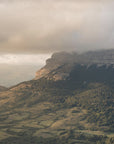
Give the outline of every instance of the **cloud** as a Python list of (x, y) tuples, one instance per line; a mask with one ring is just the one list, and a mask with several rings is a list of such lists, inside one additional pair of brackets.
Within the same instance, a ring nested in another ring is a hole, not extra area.
[(4, 64), (15, 65), (36, 65), (40, 66), (45, 65), (45, 61), (52, 56), (50, 55), (52, 54), (38, 54), (34, 55), (36, 54), (27, 55), (23, 54), (24, 55), (20, 54), (16, 55), (18, 54), (3, 54), (5, 55), (0, 55), (0, 64)]
[(114, 36), (113, 38), (114, 32), (114, 4), (113, 0), (95, 0), (97, 1), (91, 0), (50, 0), (22, 0), (24, 1), (18, 0), (5, 0), (3, 1), (1, 0), (0, 3), (0, 52), (6, 54), (11, 53), (18, 54), (22, 54), (51, 53), (56, 51), (65, 50), (78, 50), (84, 51), (90, 49), (113, 48), (114, 42)]
[(31, 79), (35, 76), (35, 72), (45, 64), (45, 60), (49, 57), (51, 53), (58, 51), (84, 51), (89, 50), (114, 48), (114, 0), (0, 0), (0, 70), (0, 85), (4, 85), (9, 86), (16, 84), (22, 81)]

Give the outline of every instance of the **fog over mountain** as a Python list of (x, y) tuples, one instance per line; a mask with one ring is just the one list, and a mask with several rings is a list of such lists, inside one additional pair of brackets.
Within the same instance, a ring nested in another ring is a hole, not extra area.
[[(55, 53), (53, 54), (51, 58), (46, 61), (46, 65), (42, 68), (36, 72), (36, 75), (35, 80), (39, 79), (43, 77), (44, 77), (49, 80), (53, 80), (52, 79), (56, 81), (59, 80), (65, 80), (68, 78), (69, 78), (71, 72), (76, 68), (75, 74), (78, 70), (78, 74), (77, 74), (80, 78), (80, 80), (83, 76), (83, 75), (87, 75), (85, 74), (90, 72), (87, 71), (92, 71), (88, 69), (93, 69), (91, 70), (96, 72), (92, 76), (96, 78), (97, 81), (97, 73), (96, 69), (101, 72), (99, 73), (101, 74), (99, 78), (103, 76), (101, 75), (105, 75), (105, 77), (107, 77), (107, 73), (109, 68), (110, 73), (109, 71), (110, 74), (109, 74), (112, 80), (113, 75), (114, 61), (114, 50), (112, 49), (113, 50), (109, 50), (91, 51), (80, 54), (74, 52), (70, 53), (65, 52)], [(82, 76), (80, 72), (79, 74), (80, 69), (81, 68), (82, 68)], [(86, 80), (88, 80), (90, 76), (90, 74), (88, 78), (88, 76), (86, 76)], [(110, 71), (110, 69), (111, 69), (113, 70)], [(105, 72), (106, 70), (106, 74)], [(94, 68), (91, 68), (92, 67)]]
[[(27, 76), (27, 70), (23, 68), (22, 59), (24, 64), (27, 69), (32, 69), (33, 65), (31, 68), (30, 64), (34, 65), (34, 69), (36, 70), (35, 66), (37, 65), (39, 68), (44, 65), (46, 59), (45, 54), (50, 55), (55, 52), (64, 51), (69, 51), (84, 52), (90, 50), (109, 49), (113, 49), (114, 43), (114, 8), (113, 10), (114, 4), (114, 0), (22, 0), (0, 0), (0, 66), (2, 75), (0, 74), (1, 81), (6, 81), (6, 68), (5, 64), (7, 64), (8, 77), (12, 78), (12, 75), (17, 75), (16, 77), (20, 75), (19, 71)], [(37, 60), (33, 58), (36, 57), (36, 54), (42, 54), (45, 56), (43, 65), (40, 61), (41, 58), (38, 56)], [(19, 64), (20, 70), (16, 72), (16, 68)], [(14, 68), (11, 69), (13, 63)], [(27, 61), (26, 57), (28, 57), (29, 60)], [(33, 57), (29, 57), (30, 54)], [(34, 73), (34, 70), (30, 72)], [(22, 57), (24, 54), (25, 58)], [(15, 69), (15, 74), (13, 73)], [(28, 79), (32, 77), (27, 77)], [(4, 83), (6, 85), (10, 85), (5, 83)]]
[(0, 144), (114, 144), (114, 0), (0, 0)]

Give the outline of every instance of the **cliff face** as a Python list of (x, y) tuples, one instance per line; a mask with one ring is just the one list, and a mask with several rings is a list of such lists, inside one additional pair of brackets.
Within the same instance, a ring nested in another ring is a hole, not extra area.
[(104, 64), (107, 67), (112, 66), (113, 68), (114, 64), (114, 50), (102, 50), (104, 51), (89, 52), (81, 54), (74, 53), (70, 53), (62, 52), (53, 54), (51, 58), (46, 61), (46, 65), (43, 68), (36, 72), (36, 75), (35, 80), (39, 79), (43, 77), (47, 78), (48, 79), (52, 79), (56, 81), (59, 80), (64, 80), (68, 77), (70, 73), (74, 68), (77, 64), (82, 65), (80, 66), (86, 65), (84, 66), (89, 67), (94, 64), (95, 64), (99, 67), (103, 66)]
[(53, 54), (51, 58), (46, 61), (46, 65), (43, 68), (36, 72), (36, 75), (35, 80), (39, 79), (40, 78), (44, 77), (48, 79), (59, 80), (64, 79), (69, 76), (69, 74), (74, 64), (76, 57), (77, 54), (75, 53), (74, 55), (72, 52), (72, 54), (64, 52), (60, 52), (62, 53), (57, 53)]

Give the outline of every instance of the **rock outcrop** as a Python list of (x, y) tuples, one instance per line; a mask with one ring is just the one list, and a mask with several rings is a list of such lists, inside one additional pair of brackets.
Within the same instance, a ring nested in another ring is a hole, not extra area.
[(36, 75), (35, 80), (39, 79), (43, 77), (47, 78), (48, 79), (52, 79), (56, 81), (59, 80), (64, 80), (68, 77), (70, 73), (76, 65), (76, 64), (85, 65), (87, 66), (85, 67), (89, 67), (94, 64), (95, 64), (99, 67), (105, 65), (108, 67), (111, 65), (113, 68), (114, 66), (114, 50), (102, 50), (100, 51), (92, 51), (81, 54), (78, 54), (74, 52), (70, 53), (65, 52), (55, 53), (53, 54), (51, 58), (46, 61), (46, 65), (43, 68), (36, 72)]
[(72, 53), (73, 54), (65, 52), (61, 52), (59, 53), (54, 53), (51, 58), (46, 61), (46, 65), (43, 68), (36, 72), (36, 75), (35, 80), (39, 79), (40, 78), (44, 77), (48, 79), (59, 80), (63, 79), (63, 80), (67, 78), (65, 77), (68, 77), (71, 70), (75, 61), (76, 55), (78, 54), (74, 53), (76, 54)]

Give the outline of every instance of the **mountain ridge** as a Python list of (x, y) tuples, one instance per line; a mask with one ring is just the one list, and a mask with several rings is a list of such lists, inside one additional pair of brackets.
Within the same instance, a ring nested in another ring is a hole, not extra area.
[[(104, 64), (107, 67), (111, 66), (114, 67), (114, 50), (102, 50), (100, 51), (92, 51), (81, 54), (78, 54), (74, 52), (70, 53), (64, 52), (54, 53), (51, 58), (46, 61), (46, 65), (42, 68), (36, 72), (36, 75), (35, 80), (36, 80), (43, 77), (50, 79), (50, 78), (56, 81), (57, 80), (64, 80), (69, 76), (70, 72), (74, 69), (75, 65), (79, 65), (86, 66), (87, 68), (91, 66), (92, 65), (97, 65), (98, 67), (102, 67)], [(63, 66), (64, 71), (59, 73), (57, 73), (57, 70), (61, 68)], [(50, 77), (50, 74), (54, 76)]]
[[(36, 144), (40, 143), (45, 144), (75, 144), (73, 143), (82, 144), (114, 144), (114, 78), (113, 76), (114, 72), (113, 63), (110, 59), (101, 65), (92, 61), (91, 60), (89, 64), (86, 60), (79, 60), (77, 64), (76, 61), (78, 54), (70, 54), (62, 52), (61, 54), (59, 53), (53, 55), (51, 59), (47, 60), (47, 65), (38, 72), (39, 76), (35, 79), (29, 81), (23, 82), (10, 88), (6, 91), (0, 92), (0, 144), (9, 144), (14, 143), (18, 144), (22, 143), (29, 144)], [(95, 56), (90, 56), (94, 59)], [(91, 55), (94, 55), (93, 51)], [(81, 63), (83, 61), (86, 63)], [(47, 71), (42, 71), (46, 69)], [(85, 55), (88, 57), (88, 54)], [(109, 60), (111, 63), (109, 64)]]

